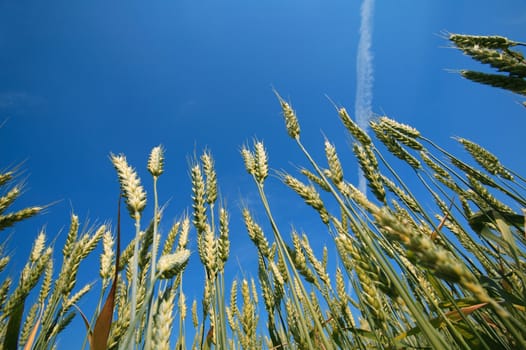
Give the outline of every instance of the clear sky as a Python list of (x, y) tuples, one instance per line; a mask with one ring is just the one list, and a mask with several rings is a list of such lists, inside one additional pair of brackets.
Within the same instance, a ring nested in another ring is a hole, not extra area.
[[(196, 152), (209, 148), (215, 158), (221, 191), (232, 215), (232, 253), (229, 268), (237, 272), (252, 248), (241, 225), (239, 210), (241, 201), (256, 206), (255, 189), (238, 153), (242, 144), (256, 137), (266, 142), (272, 168), (294, 171), (294, 164), (304, 164), (293, 142), (287, 136), (272, 86), (291, 103), (299, 115), (304, 142), (322, 159), (323, 134), (335, 142), (340, 154), (350, 157), (346, 135), (328, 98), (353, 112), (356, 92), (356, 59), (360, 21), (360, 1), (322, 0), (257, 0), (58, 1), (0, 0), (0, 122), (7, 121), (0, 130), (0, 169), (23, 162), (26, 192), (16, 207), (57, 202), (44, 214), (2, 234), (11, 235), (10, 250), (15, 257), (10, 272), (19, 270), (39, 229), (45, 226), (50, 237), (56, 237), (60, 247), (72, 210), (80, 216), (82, 223), (115, 221), (118, 190), (117, 177), (108, 158), (109, 153), (124, 153), (149, 187), (146, 162), (150, 149), (160, 143), (166, 148), (166, 169), (160, 181), (161, 202), (170, 201), (164, 223), (165, 229), (191, 205), (188, 160)], [(505, 165), (525, 173), (524, 155), (526, 118), (521, 96), (469, 82), (447, 70), (465, 68), (486, 69), (449, 47), (443, 32), (502, 35), (525, 42), (526, 4), (523, 0), (475, 0), (376, 1), (372, 21), (373, 86), (372, 111), (410, 124), (456, 153), (462, 149), (451, 141), (451, 135), (475, 140), (499, 156)], [(287, 205), (278, 194), (282, 187), (276, 179), (270, 179), (269, 192), (283, 224), (307, 229), (310, 223), (299, 220), (306, 207)], [(95, 281), (98, 275), (98, 268), (84, 267), (86, 280)], [(132, 221), (124, 221), (125, 241), (131, 239)], [(60, 346), (76, 344), (74, 335), (64, 335)], [(356, 169), (346, 169), (349, 179), (357, 182)], [(73, 323), (80, 328), (80, 318)]]

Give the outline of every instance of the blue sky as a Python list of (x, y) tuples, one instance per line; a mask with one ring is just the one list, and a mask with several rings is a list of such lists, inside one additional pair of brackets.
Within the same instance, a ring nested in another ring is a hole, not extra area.
[[(26, 195), (16, 203), (17, 207), (59, 201), (39, 217), (2, 234), (11, 235), (10, 248), (15, 258), (10, 272), (16, 272), (25, 261), (30, 244), (40, 228), (45, 226), (49, 236), (63, 240), (71, 210), (79, 215), (83, 223), (114, 221), (118, 191), (117, 178), (108, 157), (109, 153), (124, 153), (149, 187), (146, 162), (150, 149), (161, 143), (166, 149), (166, 170), (160, 181), (161, 202), (170, 201), (165, 220), (167, 227), (191, 205), (188, 159), (208, 147), (214, 156), (222, 193), (232, 214), (232, 255), (229, 267), (236, 272), (250, 247), (238, 213), (242, 200), (257, 208), (255, 190), (239, 156), (240, 146), (256, 137), (264, 141), (269, 151), (271, 168), (294, 171), (294, 165), (305, 163), (287, 135), (272, 87), (291, 102), (299, 115), (304, 142), (322, 159), (323, 134), (335, 142), (340, 154), (350, 156), (346, 135), (327, 96), (350, 111), (354, 110), (360, 1), (321, 0), (215, 1), (172, 0), (151, 2), (127, 1), (4, 1), (0, 2), (0, 122), (7, 121), (0, 130), (1, 169), (23, 162)], [(524, 173), (526, 166), (520, 161), (526, 120), (520, 96), (466, 81), (447, 69), (486, 69), (449, 47), (443, 33), (498, 34), (525, 42), (526, 2), (517, 0), (499, 1), (377, 1), (374, 9), (372, 43), (374, 78), (372, 110), (410, 124), (456, 153), (462, 150), (450, 140), (453, 135), (475, 140), (499, 156), (504, 164)], [(267, 185), (282, 224), (307, 229), (311, 224), (301, 218), (307, 207), (291, 205), (278, 195), (283, 188), (275, 178)], [(98, 272), (86, 268), (87, 280), (96, 280)], [(356, 169), (347, 169), (348, 178), (357, 182)], [(122, 224), (132, 233), (131, 221)], [(65, 336), (62, 344), (73, 340)]]

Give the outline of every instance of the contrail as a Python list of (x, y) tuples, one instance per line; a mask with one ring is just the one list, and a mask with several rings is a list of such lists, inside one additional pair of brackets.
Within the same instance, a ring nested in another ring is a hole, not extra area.
[[(371, 52), (372, 38), (372, 21), (374, 5), (374, 0), (363, 0), (361, 7), (361, 15), (360, 34), (358, 46), (356, 71), (357, 73), (357, 84), (355, 100), (355, 115), (358, 126), (367, 131), (370, 120), (372, 116), (372, 99), (373, 95), (372, 91), (374, 78), (373, 69), (373, 56)], [(360, 168), (358, 187), (365, 195), (366, 192), (366, 180)]]

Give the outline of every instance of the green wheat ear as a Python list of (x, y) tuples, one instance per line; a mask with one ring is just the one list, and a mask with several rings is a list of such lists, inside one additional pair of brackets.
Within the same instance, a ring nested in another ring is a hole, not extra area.
[[(4, 348), (16, 348), (23, 345), (31, 346), (34, 340), (33, 332), (34, 324), (40, 323), (40, 317), (37, 318), (37, 310), (42, 310), (41, 305), (44, 298), (41, 293), (48, 294), (50, 286), (50, 276), (52, 269), (52, 247), (46, 247), (46, 234), (41, 230), (35, 241), (28, 260), (21, 273), (18, 285), (14, 290), (9, 290), (12, 283), (11, 277), (5, 277), (0, 286), (0, 342)], [(23, 191), (23, 183), (17, 180), (17, 169), (0, 173), (0, 231), (7, 229), (42, 212), (46, 208), (39, 206), (28, 207), (12, 212), (8, 212), (12, 205), (21, 195)], [(26, 300), (43, 275), (45, 275), (38, 298), (40, 302), (32, 305), (24, 321), (23, 317)], [(0, 244), (0, 271), (4, 270), (10, 261), (10, 256), (4, 254), (4, 244)]]
[(508, 90), (518, 94), (526, 96), (526, 81), (521, 77), (507, 76), (496, 74), (491, 74), (468, 70), (461, 70), (460, 73), (463, 77), (475, 82), (484, 84)]
[(42, 212), (46, 208), (41, 206), (36, 206), (24, 208), (14, 212), (5, 213), (20, 196), (23, 191), (23, 183), (16, 183), (16, 172), (12, 171), (7, 171), (0, 174), (0, 193), (5, 193), (0, 198), (0, 231), (4, 230), (13, 226), (17, 223), (30, 218)]
[(508, 90), (521, 95), (526, 96), (526, 61), (522, 53), (511, 48), (517, 46), (526, 46), (524, 43), (513, 41), (501, 36), (482, 36), (451, 34), (448, 39), (459, 49), (465, 54), (482, 63), (487, 64), (494, 69), (505, 74), (492, 74), (469, 70), (461, 70), (460, 74), (464, 77), (472, 81)]

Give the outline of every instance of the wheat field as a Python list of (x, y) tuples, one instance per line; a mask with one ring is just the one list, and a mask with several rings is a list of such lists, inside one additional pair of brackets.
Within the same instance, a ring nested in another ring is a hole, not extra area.
[[(290, 141), (303, 153), (305, 161), (294, 173), (275, 171), (263, 142), (256, 140), (241, 147), (239, 159), (252, 181), (264, 213), (256, 216), (248, 204), (238, 212), (228, 210), (221, 199), (213, 155), (208, 149), (192, 160), (188, 170), (191, 177), (190, 213), (182, 215), (165, 233), (159, 224), (173, 219), (165, 217), (158, 198), (158, 181), (165, 171), (164, 147), (153, 147), (145, 164), (150, 178), (142, 180), (123, 154), (110, 154), (120, 186), (122, 205), (114, 230), (107, 224), (83, 230), (76, 215), (72, 214), (64, 246), (57, 248), (43, 230), (37, 234), (23, 269), (17, 274), (2, 274), (0, 285), (0, 341), (3, 349), (54, 349), (74, 317), (81, 317), (86, 327), (84, 349), (521, 349), (526, 349), (526, 267), (525, 178), (500, 162), (498, 157), (471, 140), (456, 138), (466, 154), (453, 155), (414, 128), (382, 115), (370, 122), (371, 135), (358, 126), (346, 109), (338, 106), (335, 114), (352, 139), (352, 155), (339, 153), (329, 138), (320, 143), (326, 159), (315, 159), (305, 145), (300, 120), (289, 103), (275, 91)], [(526, 96), (526, 60), (514, 47), (525, 45), (499, 36), (449, 35), (450, 42), (462, 52), (500, 72), (493, 74), (461, 70), (465, 78)], [(279, 180), (322, 222), (329, 244), (321, 249), (310, 244), (309, 235), (277, 224), (266, 182)], [(257, 270), (226, 283), (225, 266), (231, 262), (230, 218), (240, 214), (257, 260)], [(45, 211), (45, 205), (10, 211), (13, 202), (24, 192), (14, 169), (0, 173), (0, 231)], [(184, 279), (189, 259), (198, 259), (205, 273), (200, 295), (188, 295)], [(80, 265), (92, 254), (99, 254), (98, 279), (101, 289), (77, 283)], [(368, 184), (367, 196), (345, 177), (353, 169), (344, 169), (341, 159), (353, 156)], [(0, 271), (6, 271), (12, 257), (4, 243), (0, 251)], [(126, 240), (121, 237), (121, 225), (128, 225), (130, 216), (135, 236)], [(86, 297), (96, 301), (96, 310), (82, 310), (77, 304)], [(154, 193), (147, 196), (142, 183), (152, 180)], [(144, 209), (147, 203), (153, 207), (153, 215), (147, 218)], [(400, 167), (411, 168), (411, 176), (401, 176)], [(338, 264), (329, 263), (329, 252), (336, 253)], [(417, 184), (425, 190), (418, 193), (411, 189)], [(195, 241), (196, 251), (189, 250), (189, 241)]]

